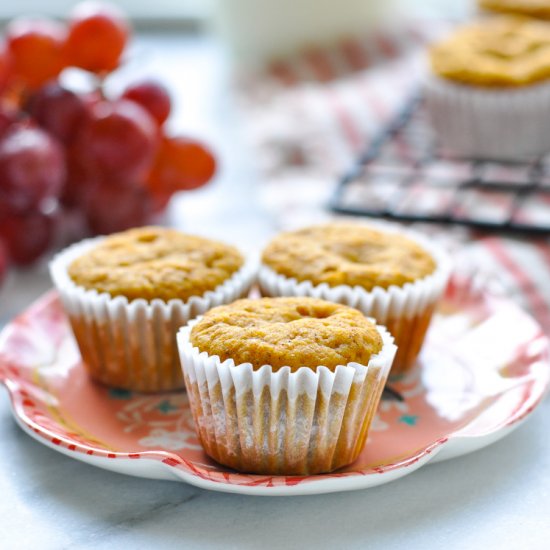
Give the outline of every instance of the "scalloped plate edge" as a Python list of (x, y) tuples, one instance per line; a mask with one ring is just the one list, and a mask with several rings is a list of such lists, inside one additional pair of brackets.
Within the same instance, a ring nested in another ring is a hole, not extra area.
[(17, 402), (17, 393), (10, 387), (9, 380), (4, 380), (4, 385), (9, 395), (12, 413), (19, 427), (35, 440), (56, 451), (90, 465), (114, 472), (132, 476), (153, 479), (182, 481), (199, 488), (230, 493), (263, 496), (292, 496), (309, 495), (365, 489), (391, 482), (412, 473), (426, 464), (444, 461), (477, 451), (503, 438), (522, 424), (534, 411), (548, 390), (549, 377), (544, 381), (538, 381), (539, 392), (535, 395), (531, 392), (531, 398), (514, 416), (501, 426), (482, 435), (462, 435), (456, 432), (431, 444), (406, 460), (383, 472), (339, 477), (324, 478), (294, 485), (279, 485), (275, 486), (231, 484), (207, 479), (187, 471), (180, 465), (169, 465), (162, 461), (172, 453), (151, 452), (145, 455), (141, 453), (138, 459), (128, 457), (128, 453), (116, 453), (109, 458), (98, 454), (88, 454), (85, 446), (71, 444), (49, 433), (47, 429), (36, 424), (26, 416)]

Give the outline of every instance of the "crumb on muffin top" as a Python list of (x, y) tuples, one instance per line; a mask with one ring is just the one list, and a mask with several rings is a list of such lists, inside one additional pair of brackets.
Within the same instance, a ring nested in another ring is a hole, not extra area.
[(518, 14), (546, 19), (550, 19), (550, 2), (547, 0), (478, 0), (478, 4), (481, 8), (492, 11), (502, 13), (507, 13)]
[(142, 298), (149, 301), (158, 298), (167, 301), (171, 299), (186, 300), (193, 296), (199, 296), (221, 284), (242, 266), (244, 261), (238, 250), (232, 246), (196, 236), (185, 234), (173, 229), (157, 227), (143, 227), (115, 234), (107, 237), (96, 246), (73, 261), (68, 268), (69, 277), (78, 285), (114, 296), (124, 296), (131, 300)]
[(265, 249), (262, 256), (263, 263), (279, 274), (302, 281), (310, 281), (315, 285), (326, 283), (330, 286), (346, 285), (362, 287), (370, 291), (375, 287), (387, 288), (392, 285), (400, 286), (431, 274), (435, 269), (436, 265), (433, 257), (416, 242), (400, 234), (387, 232), (358, 224), (326, 224), (281, 234), (274, 238)]
[(218, 355), (221, 361), (233, 359), (236, 365), (250, 362), (255, 370), (264, 365), (272, 365), (274, 372), (285, 366), (289, 366), (293, 372), (302, 367), (314, 369), (322, 365), (334, 371), (337, 366), (353, 362), (367, 365), (371, 357), (381, 351), (383, 343), (375, 324), (358, 311), (350, 307), (312, 298), (294, 298), (278, 298), (244, 299), (209, 310), (191, 330), (190, 338), (191, 344), (209, 355)]
[(486, 87), (515, 87), (532, 84), (550, 78), (550, 23), (518, 16), (497, 16), (461, 27), (448, 38), (432, 47), (430, 53), (432, 69), (437, 75), (460, 83)]

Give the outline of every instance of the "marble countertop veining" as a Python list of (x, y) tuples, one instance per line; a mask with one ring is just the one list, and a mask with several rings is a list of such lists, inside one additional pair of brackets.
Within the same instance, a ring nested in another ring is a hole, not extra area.
[(140, 479), (100, 470), (59, 454), (41, 445), (22, 432), (10, 418), (8, 399), (0, 399), (0, 439), (2, 443), (0, 460), (0, 547), (8, 549), (47, 549), (178, 548), (208, 550), (218, 548), (239, 549), (336, 548), (341, 549), (444, 548), (451, 549), (502, 548), (543, 549), (550, 536), (549, 508), (550, 478), (550, 439), (547, 434), (550, 404), (547, 400), (528, 422), (505, 439), (479, 452), (460, 458), (428, 466), (393, 483), (362, 491), (298, 497), (254, 497), (211, 492), (176, 482)]
[[(117, 548), (253, 549), (260, 548), (410, 549), (545, 548), (550, 537), (550, 403), (547, 398), (529, 420), (504, 440), (474, 454), (426, 467), (391, 484), (355, 492), (302, 497), (255, 497), (209, 492), (182, 483), (135, 478), (100, 470), (54, 452), (25, 435), (12, 419), (6, 391), (0, 389), (0, 548), (12, 550), (110, 549)], [(255, 198), (253, 168), (244, 161), (237, 135), (234, 131), (236, 118), (224, 80), (227, 76), (219, 49), (207, 39), (145, 36), (138, 40), (138, 48), (155, 50), (139, 67), (164, 77), (175, 91), (177, 127), (211, 140), (225, 162), (216, 185), (182, 197), (172, 205), (171, 220), (175, 225), (258, 248), (274, 228), (268, 215), (260, 210)], [(44, 265), (14, 278), (0, 296), (0, 325), (50, 286)]]

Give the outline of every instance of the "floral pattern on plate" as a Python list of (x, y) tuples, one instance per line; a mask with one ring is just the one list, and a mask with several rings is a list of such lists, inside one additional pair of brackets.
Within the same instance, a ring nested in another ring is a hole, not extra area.
[(537, 323), (505, 296), (496, 296), (479, 287), (470, 279), (454, 277), (436, 314), (416, 370), (406, 378), (391, 384), (403, 399), (385, 399), (381, 403), (364, 451), (354, 464), (331, 474), (312, 476), (267, 476), (242, 474), (221, 467), (205, 455), (195, 434), (186, 394), (182, 392), (142, 395), (100, 386), (90, 380), (82, 367), (78, 351), (56, 293), (50, 292), (24, 312), (3, 330), (0, 339), (0, 377), (9, 391), (15, 418), (22, 428), (40, 441), (63, 453), (104, 468), (139, 476), (182, 480), (202, 487), (229, 492), (276, 495), (307, 494), (364, 488), (387, 482), (407, 474), (435, 458), (441, 460), (476, 450), (504, 436), (531, 412), (541, 400), (550, 383), (549, 344)]

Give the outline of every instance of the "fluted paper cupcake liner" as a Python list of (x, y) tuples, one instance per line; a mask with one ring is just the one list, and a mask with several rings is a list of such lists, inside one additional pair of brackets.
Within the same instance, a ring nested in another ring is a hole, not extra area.
[(429, 118), (441, 145), (446, 149), (460, 156), (471, 158), (517, 161), (542, 155), (550, 151), (550, 83), (534, 84), (511, 89), (489, 89), (456, 83), (431, 75), (425, 79), (424, 90)]
[(450, 272), (450, 261), (446, 253), (438, 246), (423, 236), (413, 231), (382, 223), (368, 223), (370, 227), (383, 231), (401, 234), (416, 242), (432, 256), (436, 263), (436, 269), (432, 274), (402, 286), (376, 287), (369, 291), (359, 286), (340, 285), (332, 287), (325, 283), (315, 285), (309, 281), (302, 281), (279, 274), (266, 265), (261, 265), (259, 272), (259, 284), (262, 295), (274, 297), (281, 296), (314, 297), (354, 307), (386, 327), (395, 339), (398, 350), (391, 373), (392, 377), (401, 375), (411, 368), (420, 350), (435, 307), (446, 286)]
[(102, 236), (74, 244), (58, 254), (50, 264), (50, 272), (72, 326), (85, 365), (92, 378), (109, 386), (143, 392), (165, 391), (184, 387), (176, 342), (176, 332), (190, 320), (216, 306), (228, 303), (247, 295), (255, 278), (255, 265), (250, 261), (215, 289), (200, 296), (194, 296), (185, 301), (175, 299), (167, 301), (156, 299), (149, 301), (139, 299), (130, 301), (124, 296), (113, 297), (109, 294), (87, 289), (74, 283), (68, 273), (68, 267), (73, 260), (101, 242)]
[(334, 372), (322, 365), (314, 370), (303, 366), (293, 373), (288, 366), (274, 372), (270, 364), (254, 370), (250, 363), (236, 365), (232, 359), (221, 362), (218, 356), (210, 356), (192, 345), (188, 337), (195, 320), (178, 332), (178, 344), (185, 381), (197, 433), (206, 453), (219, 463), (243, 472), (279, 475), (306, 475), (333, 471), (356, 460), (365, 443), (370, 425), (375, 414), (396, 350), (392, 337), (383, 326), (377, 328), (383, 340), (383, 349), (365, 365), (355, 363), (337, 366)]

